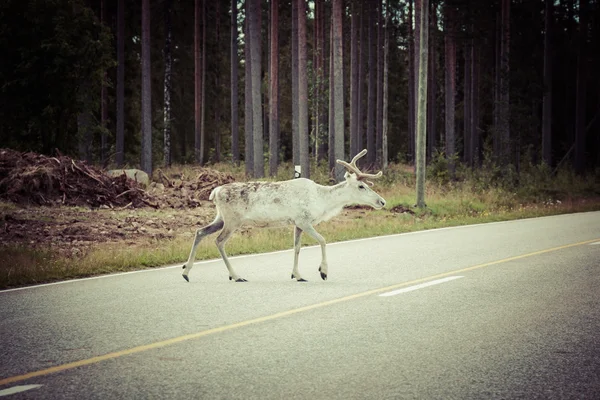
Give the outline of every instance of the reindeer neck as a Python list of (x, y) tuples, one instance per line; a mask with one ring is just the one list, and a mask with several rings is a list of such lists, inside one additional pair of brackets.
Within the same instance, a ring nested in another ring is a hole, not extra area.
[(322, 186), (325, 194), (330, 200), (329, 204), (341, 208), (347, 205), (353, 204), (352, 200), (349, 195), (347, 189), (348, 183), (345, 181), (332, 186)]

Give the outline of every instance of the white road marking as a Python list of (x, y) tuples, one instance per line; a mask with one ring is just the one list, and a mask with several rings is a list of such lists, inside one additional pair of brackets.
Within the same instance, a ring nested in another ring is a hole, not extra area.
[(38, 388), (42, 386), (42, 385), (37, 384), (34, 384), (30, 385), (26, 385), (16, 386), (9, 388), (1, 390), (0, 391), (0, 397), (6, 396), (22, 392), (29, 390)]
[(589, 245), (600, 245), (600, 241), (598, 242), (589, 243)]
[(451, 276), (444, 278), (440, 279), (431, 281), (416, 285), (388, 292), (380, 294), (379, 297), (385, 297), (392, 296), (408, 292), (439, 284), (451, 281), (457, 279), (465, 277), (463, 276)]

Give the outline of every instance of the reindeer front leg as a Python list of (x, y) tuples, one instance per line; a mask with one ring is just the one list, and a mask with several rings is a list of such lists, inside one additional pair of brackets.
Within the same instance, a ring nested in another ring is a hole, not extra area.
[(294, 263), (293, 270), (291, 275), (291, 279), (297, 279), (298, 282), (306, 282), (306, 280), (301, 277), (298, 270), (298, 265), (299, 255), (301, 247), (301, 236), (303, 231), (297, 226), (295, 226), (294, 233)]
[(323, 280), (327, 280), (328, 267), (326, 255), (326, 243), (324, 238), (316, 231), (312, 225), (308, 224), (301, 226), (301, 229), (308, 234), (316, 240), (317, 240), (321, 247), (322, 255), (322, 260), (319, 269), (320, 275)]

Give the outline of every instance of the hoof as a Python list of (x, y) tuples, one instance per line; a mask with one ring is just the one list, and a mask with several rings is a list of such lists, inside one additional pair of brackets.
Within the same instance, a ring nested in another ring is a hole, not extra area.
[(236, 278), (236, 282), (246, 282), (248, 281), (242, 278), (238, 278), (237, 280)]
[(320, 274), (322, 279), (325, 280), (327, 280), (327, 274), (326, 274), (322, 272)]
[(308, 282), (308, 281), (302, 278), (297, 281), (299, 282)]
[(291, 279), (295, 279), (295, 275), (293, 274), (291, 274)]
[(188, 282), (189, 282), (189, 279), (187, 275), (182, 275), (184, 279)]

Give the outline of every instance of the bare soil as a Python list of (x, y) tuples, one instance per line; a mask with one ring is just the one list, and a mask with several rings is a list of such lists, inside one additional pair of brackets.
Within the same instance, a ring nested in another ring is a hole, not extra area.
[(190, 236), (196, 227), (207, 224), (214, 218), (215, 210), (208, 197), (213, 188), (234, 180), (231, 175), (205, 168), (197, 168), (193, 177), (168, 176), (160, 171), (156, 174), (161, 182), (153, 182), (146, 188), (141, 187), (138, 183), (124, 176), (110, 177), (101, 169), (59, 154), (55, 158), (33, 153), (21, 153), (6, 149), (0, 149), (0, 245), (18, 245), (29, 248), (48, 249), (65, 256), (79, 256), (87, 252), (93, 245), (104, 243), (140, 244), (147, 243), (153, 239), (174, 238), (181, 235)]

